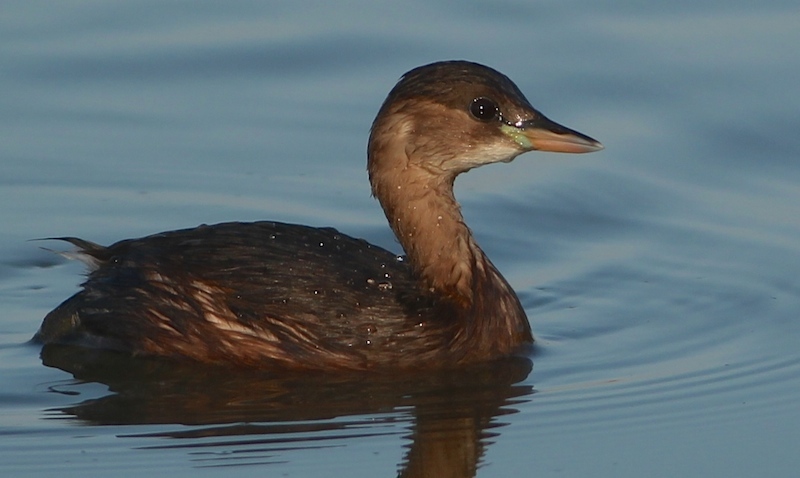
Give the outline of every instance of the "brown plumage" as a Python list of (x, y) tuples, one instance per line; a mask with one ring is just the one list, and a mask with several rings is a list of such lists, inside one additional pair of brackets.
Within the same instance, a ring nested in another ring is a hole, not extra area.
[(47, 315), (35, 339), (45, 343), (72, 343), (133, 353), (257, 367), (284, 367), (319, 369), (363, 369), (414, 366), (452, 366), (510, 355), (533, 341), (527, 317), (515, 293), (478, 246), (464, 221), (452, 191), (456, 175), (483, 164), (510, 161), (525, 151), (537, 149), (568, 152), (590, 152), (603, 147), (593, 139), (552, 122), (535, 110), (509, 78), (487, 67), (462, 60), (425, 65), (408, 72), (391, 91), (373, 123), (368, 148), (368, 168), (373, 194), (378, 198), (407, 257), (401, 259), (383, 249), (330, 229), (270, 222), (220, 224), (158, 234), (105, 247), (75, 238), (61, 238), (75, 244), (92, 269), (83, 289)]

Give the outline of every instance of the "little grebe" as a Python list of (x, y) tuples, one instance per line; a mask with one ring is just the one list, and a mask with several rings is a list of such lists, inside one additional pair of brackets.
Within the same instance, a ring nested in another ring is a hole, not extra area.
[(310, 369), (366, 369), (378, 367), (451, 366), (507, 356), (533, 341), (528, 319), (514, 291), (479, 247), (465, 223), (453, 193), (455, 176), (483, 164), (510, 161), (525, 151), (538, 150), (579, 153), (600, 150), (601, 143), (551, 121), (532, 107), (511, 79), (486, 66), (463, 61), (447, 61), (419, 67), (405, 74), (387, 97), (373, 123), (368, 146), (368, 170), (372, 188), (408, 258), (400, 258), (383, 249), (328, 228), (317, 228), (273, 222), (227, 223), (169, 232), (118, 242), (107, 248), (78, 238), (60, 238), (78, 246), (78, 254), (92, 269), (79, 292), (48, 313), (34, 339), (44, 343), (60, 343), (121, 351), (140, 356), (158, 356), (259, 367), (279, 366)]

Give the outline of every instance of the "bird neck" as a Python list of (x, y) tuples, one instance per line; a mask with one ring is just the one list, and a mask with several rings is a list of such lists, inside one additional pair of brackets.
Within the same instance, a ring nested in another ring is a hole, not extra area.
[(454, 198), (452, 178), (441, 181), (425, 170), (409, 167), (381, 201), (393, 230), (409, 258), (410, 263), (426, 287), (457, 300), (461, 304), (472, 304), (477, 269), (486, 262), (484, 254), (475, 241), (470, 230), (465, 223), (458, 204)]
[(413, 145), (410, 137), (415, 130), (414, 123), (400, 114), (394, 114), (388, 119), (379, 117), (373, 126), (368, 153), (368, 166), (373, 195), (380, 201), (391, 227), (406, 253), (410, 264), (424, 287), (451, 302), (466, 327), (458, 333), (456, 339), (464, 349), (471, 348), (474, 354), (508, 353), (520, 344), (532, 341), (530, 327), (525, 313), (514, 291), (479, 247), (465, 222), (454, 196), (453, 187), (457, 173), (446, 169), (446, 158), (437, 158), (435, 154)]
[(437, 168), (433, 161), (426, 161), (421, 148), (410, 147), (417, 127), (413, 117), (397, 106), (384, 113), (385, 104), (372, 127), (368, 150), (368, 168), (373, 195), (378, 199), (395, 234), (407, 255), (411, 265), (425, 287), (465, 303), (472, 303), (472, 267), (475, 261), (475, 253), (482, 255), (465, 223), (453, 194), (454, 175)]
[(394, 231), (409, 258), (409, 262), (424, 286), (438, 296), (446, 297), (454, 305), (465, 328), (459, 332), (455, 343), (450, 344), (453, 349), (469, 349), (471, 355), (483, 353), (488, 357), (498, 353), (507, 354), (523, 343), (530, 342), (532, 338), (527, 317), (514, 291), (479, 247), (464, 220), (453, 193), (453, 178), (442, 180), (423, 171), (408, 166), (401, 177), (385, 189), (379, 198)]
[(393, 115), (379, 116), (371, 133), (368, 154), (368, 168), (373, 195), (378, 199), (395, 234), (407, 255), (412, 267), (424, 286), (441, 295), (448, 296), (465, 305), (471, 304), (473, 295), (473, 271), (476, 260), (483, 256), (463, 218), (453, 193), (454, 174), (445, 171), (423, 153), (408, 146), (415, 127), (411, 118), (397, 112)]

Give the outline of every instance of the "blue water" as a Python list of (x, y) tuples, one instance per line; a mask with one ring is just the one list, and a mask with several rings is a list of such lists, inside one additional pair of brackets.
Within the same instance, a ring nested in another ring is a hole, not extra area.
[[(92, 476), (101, 474), (199, 476), (558, 476), (794, 476), (800, 465), (800, 280), (800, 113), (800, 11), (794, 2), (576, 2), (313, 2), (279, 5), (262, 2), (5, 2), (0, 20), (0, 234), (0, 475), (5, 476)], [(460, 178), (455, 189), (478, 240), (523, 299), (539, 343), (531, 358), (455, 374), (373, 377), (240, 374), (155, 363), (130, 363), (102, 357), (75, 376), (49, 365), (71, 363), (79, 352), (62, 348), (45, 353), (27, 343), (45, 314), (78, 288), (82, 266), (40, 249), (34, 238), (73, 235), (101, 243), (218, 221), (270, 219), (333, 227), (399, 252), (365, 180), (365, 143), (372, 117), (398, 76), (416, 65), (456, 57), (485, 63), (507, 73), (545, 115), (601, 140), (607, 149), (591, 155), (526, 154), (510, 164), (485, 167)]]

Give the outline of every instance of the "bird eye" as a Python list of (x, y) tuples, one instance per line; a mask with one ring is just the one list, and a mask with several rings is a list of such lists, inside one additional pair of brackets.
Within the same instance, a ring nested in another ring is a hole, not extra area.
[(491, 99), (484, 97), (477, 97), (471, 103), (469, 109), (471, 114), (477, 119), (481, 121), (490, 121), (497, 118), (499, 114), (499, 109), (496, 103)]

